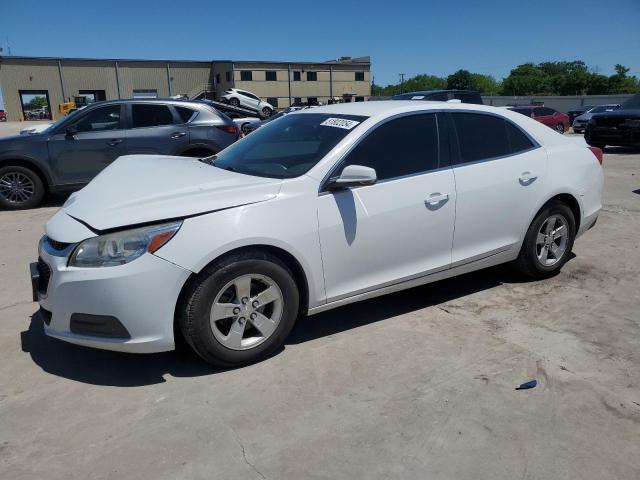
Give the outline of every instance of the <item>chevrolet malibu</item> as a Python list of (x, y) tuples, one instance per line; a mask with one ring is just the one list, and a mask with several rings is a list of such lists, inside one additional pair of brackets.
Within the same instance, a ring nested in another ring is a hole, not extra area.
[(603, 184), (602, 151), (563, 136), (532, 119), (506, 109), (440, 102), (382, 101), (320, 107), (293, 113), (266, 125), (213, 157), (199, 159), (150, 155), (122, 156), (66, 202), (46, 225), (46, 233), (40, 241), (38, 262), (30, 265), (34, 299), (39, 301), (47, 335), (89, 347), (131, 352), (171, 351), (181, 336), (205, 361), (228, 368), (262, 360), (284, 343), (297, 318), (358, 301), (507, 262), (531, 278), (540, 279), (556, 274), (569, 258), (575, 239), (595, 224), (600, 209)]

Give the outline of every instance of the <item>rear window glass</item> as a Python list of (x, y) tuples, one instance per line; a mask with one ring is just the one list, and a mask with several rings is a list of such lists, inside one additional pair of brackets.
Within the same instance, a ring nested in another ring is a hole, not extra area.
[(221, 152), (214, 163), (216, 167), (250, 175), (274, 178), (293, 178), (304, 174), (326, 155), (337, 143), (361, 124), (368, 117), (349, 115), (304, 113), (306, 114), (289, 114), (277, 120), (266, 124), (249, 135)]
[(173, 124), (173, 116), (168, 106), (159, 104), (132, 104), (132, 124), (133, 128), (148, 127), (160, 126)]
[(517, 153), (531, 149), (534, 145), (532, 141), (518, 128), (508, 121), (505, 121), (506, 128), (509, 141), (512, 153)]
[(175, 107), (181, 119), (184, 123), (186, 123), (193, 117), (196, 112), (194, 110), (184, 107), (177, 106), (179, 107)]
[(512, 111), (519, 113), (528, 117), (531, 117), (532, 111), (532, 109), (527, 109), (511, 108)]
[(489, 115), (466, 113), (452, 113), (451, 117), (455, 126), (455, 130), (457, 134), (460, 158), (458, 163), (465, 163), (498, 157), (507, 155), (511, 153), (511, 149), (505, 126), (505, 121), (500, 117)]

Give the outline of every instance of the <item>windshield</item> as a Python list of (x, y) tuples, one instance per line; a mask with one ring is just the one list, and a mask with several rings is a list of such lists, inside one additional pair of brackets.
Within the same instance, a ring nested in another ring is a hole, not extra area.
[(341, 140), (367, 118), (363, 116), (332, 114), (312, 114), (289, 114), (275, 122), (271, 122), (221, 152), (212, 165), (221, 168), (244, 174), (281, 179), (297, 177), (306, 173), (319, 161)]
[(604, 106), (600, 106), (592, 108), (588, 113), (600, 113), (608, 111), (617, 109), (617, 106), (611, 105), (606, 105)]

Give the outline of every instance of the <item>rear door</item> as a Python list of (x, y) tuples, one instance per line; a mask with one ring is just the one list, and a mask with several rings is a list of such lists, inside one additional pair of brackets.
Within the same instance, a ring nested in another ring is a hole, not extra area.
[(363, 165), (376, 169), (378, 180), (374, 185), (336, 191), (321, 191), (318, 200), (318, 220), (326, 289), (328, 302), (334, 301), (448, 268), (450, 264), (455, 212), (455, 188), (453, 174), (448, 165), (448, 157), (441, 157), (435, 113), (399, 117), (377, 126), (363, 138), (336, 168), (330, 176), (338, 176), (346, 165)]
[(555, 110), (545, 107), (535, 107), (534, 110), (534, 116), (536, 120), (548, 126), (553, 127), (555, 122), (554, 123), (555, 117), (554, 119)]
[[(126, 139), (124, 127), (124, 104), (114, 104), (89, 109), (84, 113), (78, 111), (77, 118), (71, 123), (65, 124), (48, 139), (48, 149), (57, 184), (79, 184), (86, 183), (117, 158), (126, 153)], [(78, 131), (73, 135), (66, 135), (66, 128), (73, 128)]]
[(129, 127), (126, 132), (127, 154), (151, 154), (178, 155), (189, 146), (189, 130), (180, 117), (170, 105), (154, 102), (128, 103), (128, 121)]
[(455, 230), (452, 252), (452, 267), (516, 248), (522, 239), (531, 219), (543, 198), (547, 167), (546, 151), (516, 125), (500, 116), (489, 114), (465, 112), (454, 112), (449, 114), (454, 172), (457, 196)]

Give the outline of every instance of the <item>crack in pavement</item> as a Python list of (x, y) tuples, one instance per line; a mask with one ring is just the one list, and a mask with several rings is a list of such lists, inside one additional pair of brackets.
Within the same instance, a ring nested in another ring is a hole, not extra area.
[(229, 426), (229, 427), (233, 432), (235, 436), (236, 441), (241, 448), (243, 458), (245, 463), (253, 469), (262, 479), (267, 480), (267, 477), (252, 463), (248, 460), (244, 444), (243, 444), (239, 435), (233, 427)]

